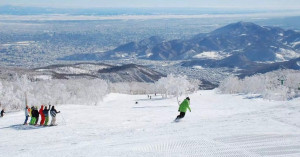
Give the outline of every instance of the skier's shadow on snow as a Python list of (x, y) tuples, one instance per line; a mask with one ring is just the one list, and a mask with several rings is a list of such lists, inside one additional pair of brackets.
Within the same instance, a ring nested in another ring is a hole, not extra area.
[[(17, 125), (12, 125), (8, 127), (6, 127), (4, 128), (9, 128), (17, 130), (28, 130), (39, 129), (46, 128), (42, 126), (38, 126), (26, 125), (19, 124)], [(0, 129), (2, 129), (1, 127)]]

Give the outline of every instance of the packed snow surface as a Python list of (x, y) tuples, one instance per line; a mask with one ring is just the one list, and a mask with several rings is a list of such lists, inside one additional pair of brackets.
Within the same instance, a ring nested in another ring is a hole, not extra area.
[(66, 104), (55, 107), (62, 112), (57, 115), (58, 126), (50, 127), (23, 126), (24, 111), (7, 113), (0, 121), (0, 157), (28, 156), (32, 157), (39, 156), (93, 156), (168, 156), (172, 157), (193, 156), (242, 156), (268, 156), (295, 157), (300, 156), (300, 99), (295, 99), (288, 101), (271, 101), (265, 100), (255, 95), (221, 95), (213, 91), (200, 91), (194, 94), (190, 95), (192, 112), (187, 112), (186, 117), (179, 122), (173, 122), (178, 113), (178, 106), (176, 98), (166, 99), (152, 95), (152, 99), (148, 99), (147, 95), (137, 95), (109, 94), (99, 106), (71, 105)]

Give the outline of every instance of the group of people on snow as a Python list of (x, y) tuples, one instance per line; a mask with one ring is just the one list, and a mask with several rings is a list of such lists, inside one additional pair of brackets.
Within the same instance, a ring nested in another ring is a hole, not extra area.
[[(51, 121), (50, 126), (52, 126), (56, 125), (56, 114), (61, 112), (59, 111), (57, 111), (54, 106), (49, 105), (49, 108), (47, 108), (47, 106), (41, 105), (41, 107), (38, 111), (38, 109), (36, 106), (32, 106), (30, 109), (27, 104), (25, 108), (25, 118), (24, 125), (28, 125), (27, 120), (28, 122), (29, 117), (31, 117), (29, 124), (30, 125), (34, 125), (47, 126), (49, 121), (49, 111), (52, 118)], [(39, 119), (40, 116), (41, 118), (40, 122), (38, 125)]]
[[(36, 106), (32, 106), (30, 109), (27, 104), (25, 108), (25, 120), (23, 125), (28, 125), (27, 120), (28, 122), (29, 117), (31, 117), (29, 124), (30, 125), (34, 125), (47, 126), (49, 121), (49, 110), (50, 112), (50, 116), (52, 117), (51, 121), (50, 126), (52, 126), (56, 125), (56, 114), (61, 112), (59, 111), (57, 111), (54, 106), (49, 105), (49, 109), (47, 106), (41, 105), (41, 107), (38, 111), (38, 109)], [(179, 106), (178, 112), (180, 112), (180, 114), (176, 117), (175, 121), (177, 121), (183, 118), (184, 118), (187, 108), (191, 113), (190, 104), (190, 99), (188, 96)], [(5, 113), (3, 108), (1, 111), (1, 112), (0, 116), (3, 117), (4, 113)], [(38, 124), (39, 121), (39, 117), (41, 117), (40, 123)]]

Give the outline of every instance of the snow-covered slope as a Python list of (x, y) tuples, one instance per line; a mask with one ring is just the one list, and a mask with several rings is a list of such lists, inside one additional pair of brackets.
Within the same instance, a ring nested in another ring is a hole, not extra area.
[(212, 91), (200, 91), (194, 94), (190, 95), (192, 112), (188, 112), (185, 118), (178, 123), (172, 122), (177, 114), (177, 104), (176, 99), (162, 99), (158, 96), (153, 95), (151, 100), (145, 95), (136, 96), (117, 94), (109, 94), (99, 106), (61, 105), (56, 108), (62, 112), (57, 116), (59, 126), (54, 127), (37, 127), (23, 126), (24, 112), (7, 113), (0, 121), (0, 152), (2, 157), (27, 156), (33, 157), (38, 156), (118, 156), (189, 156), (268, 156), (300, 156), (300, 121), (299, 114), (300, 110), (299, 99), (283, 102), (268, 101), (254, 96), (244, 95), (220, 95)]

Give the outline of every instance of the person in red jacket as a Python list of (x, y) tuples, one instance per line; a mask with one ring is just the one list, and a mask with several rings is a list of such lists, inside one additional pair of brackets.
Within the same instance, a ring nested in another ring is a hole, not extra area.
[(43, 112), (43, 106), (42, 104), (40, 109), (39, 112), (41, 116), (41, 118), (40, 125), (43, 126), (45, 121), (45, 116)]

